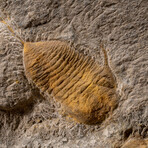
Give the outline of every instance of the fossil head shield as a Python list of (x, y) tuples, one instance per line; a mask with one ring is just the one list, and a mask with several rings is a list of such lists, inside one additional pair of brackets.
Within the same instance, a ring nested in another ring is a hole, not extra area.
[[(59, 101), (63, 105), (66, 111), (72, 118), (81, 123), (89, 124), (93, 124), (100, 123), (107, 118), (110, 114), (116, 107), (118, 103), (117, 99), (116, 90), (116, 83), (113, 75), (107, 63), (102, 66), (99, 65), (93, 60), (88, 56), (84, 56), (84, 55), (78, 52), (67, 43), (63, 41), (52, 40), (47, 42), (36, 42), (32, 43), (26, 42), (24, 44), (24, 59), (25, 71), (27, 78), (33, 82), (41, 91), (45, 93), (52, 94), (58, 102)], [(105, 61), (107, 56), (105, 52)]]

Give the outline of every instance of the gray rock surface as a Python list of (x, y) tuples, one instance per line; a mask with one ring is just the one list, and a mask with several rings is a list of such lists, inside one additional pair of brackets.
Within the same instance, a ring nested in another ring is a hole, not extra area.
[(33, 42), (40, 41), (47, 41), (53, 39), (60, 39), (69, 41), (75, 46), (77, 50), (92, 57), (101, 65), (103, 60), (99, 45), (100, 41), (104, 41), (109, 58), (110, 66), (117, 80), (118, 86), (118, 92), (120, 95), (118, 107), (110, 117), (100, 125), (91, 126), (79, 124), (63, 116), (59, 113), (60, 105), (46, 96), (42, 97), (39, 92), (35, 87), (30, 85), (25, 76), (23, 64), (23, 47), (20, 42), (6, 27), (7, 26), (0, 22), (0, 147), (15, 148), (53, 148), (95, 148), (113, 148), (121, 147), (128, 138), (133, 137), (148, 137), (148, 0), (87, 0), (82, 1), (78, 0), (35, 0), (19, 0), (15, 1), (11, 0), (0, 0), (0, 16), (4, 18), (24, 40)]

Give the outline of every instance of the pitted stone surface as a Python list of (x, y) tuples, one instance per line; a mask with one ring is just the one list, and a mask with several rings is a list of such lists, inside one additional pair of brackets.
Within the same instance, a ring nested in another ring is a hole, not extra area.
[[(52, 39), (60, 39), (67, 40), (74, 44), (77, 50), (87, 55), (89, 55), (99, 63), (102, 64), (103, 59), (99, 45), (100, 40), (104, 40), (109, 59), (109, 64), (117, 79), (118, 87), (117, 89), (121, 96), (118, 107), (115, 111), (111, 119), (109, 119), (100, 125), (94, 126), (88, 126), (74, 123), (56, 113), (60, 107), (54, 103), (44, 100), (31, 107), (29, 112), (16, 114), (15, 112), (0, 112), (0, 140), (2, 147), (53, 147), (88, 148), (95, 147), (104, 148), (120, 147), (129, 137), (138, 135), (143, 137), (147, 137), (148, 111), (148, 100), (147, 96), (148, 84), (147, 76), (148, 55), (148, 0), (125, 0), (98, 0), (100, 1), (88, 0), (83, 1), (75, 0), (56, 0), (52, 1), (46, 0), (20, 0), (16, 1), (10, 0), (0, 0), (0, 10), (5, 13), (5, 16), (10, 17), (13, 25), (14, 26), (13, 22), (16, 22), (17, 27), (21, 29), (21, 37), (28, 41), (34, 42), (37, 41), (48, 41)], [(1, 82), (0, 84), (1, 96), (13, 96), (10, 93), (6, 94), (6, 85), (8, 91), (17, 86), (16, 82), (10, 82), (4, 80), (15, 72), (15, 64), (10, 64), (10, 68), (8, 59), (3, 61), (0, 57)], [(12, 46), (4, 46), (10, 43), (18, 43), (17, 47), (22, 48), (21, 44), (5, 30), (2, 24), (0, 35), (0, 49), (2, 52), (0, 54), (5, 55), (6, 48), (9, 52), (12, 51)], [(12, 99), (16, 104), (19, 100), (10, 98), (6, 101), (1, 97), (1, 106), (5, 107), (4, 103), (8, 102)], [(28, 82), (23, 80), (25, 85), (29, 85)], [(6, 69), (8, 70), (8, 74), (4, 75)], [(22, 93), (17, 95), (20, 99)], [(16, 63), (16, 58), (11, 62)], [(18, 53), (17, 55), (22, 55)]]
[(31, 98), (32, 96), (31, 88), (27, 81), (27, 80), (24, 74), (23, 57), (22, 52), (23, 54), (22, 46), (20, 42), (14, 37), (12, 35), (10, 32), (3, 23), (0, 23), (0, 86), (0, 109), (5, 110), (11, 110), (18, 106), (18, 105), (23, 103), (25, 100), (25, 102)]

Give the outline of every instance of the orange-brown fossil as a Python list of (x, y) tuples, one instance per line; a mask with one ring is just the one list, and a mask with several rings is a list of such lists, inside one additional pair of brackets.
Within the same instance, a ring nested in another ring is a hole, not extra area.
[[(113, 75), (107, 63), (103, 67), (99, 65), (93, 60), (89, 57), (79, 53), (70, 47), (68, 43), (61, 41), (53, 40), (46, 42), (40, 42), (30, 43), (28, 42), (24, 43), (24, 58), (25, 70), (27, 78), (32, 80), (41, 91), (51, 94), (55, 97), (56, 100), (61, 102), (68, 114), (76, 120), (81, 123), (89, 124), (93, 124), (102, 122), (117, 105), (116, 87), (116, 83)], [(105, 62), (107, 57), (105, 55)]]
[(70, 47), (68, 43), (61, 41), (55, 40), (44, 42), (24, 42), (19, 36), (15, 34), (12, 28), (4, 20), (3, 23), (7, 25), (8, 29), (12, 32), (12, 35), (17, 37), (24, 46), (24, 59), (25, 71), (27, 78), (33, 82), (42, 92), (53, 95), (58, 102), (59, 100), (69, 115), (76, 120), (81, 123), (90, 124), (101, 123), (112, 111), (116, 107), (118, 103), (118, 99), (116, 93), (116, 82), (114, 77), (108, 65), (107, 55), (105, 50), (103, 50), (104, 54), (104, 66), (99, 65), (93, 60), (88, 56), (85, 56), (74, 50), (74, 48)]

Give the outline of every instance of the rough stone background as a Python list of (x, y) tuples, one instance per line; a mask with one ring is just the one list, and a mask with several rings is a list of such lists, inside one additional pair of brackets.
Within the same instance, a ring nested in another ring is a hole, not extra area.
[(38, 41), (47, 41), (51, 39), (60, 39), (69, 41), (74, 44), (77, 50), (94, 58), (98, 63), (102, 64), (102, 54), (99, 45), (100, 41), (104, 41), (109, 58), (110, 66), (117, 79), (118, 85), (118, 92), (120, 95), (118, 108), (114, 112), (112, 116), (101, 124), (93, 126), (78, 124), (69, 119), (60, 115), (59, 111), (60, 105), (45, 96), (43, 97), (35, 87), (30, 85), (25, 76), (23, 64), (23, 47), (18, 39), (11, 34), (4, 24), (0, 23), (0, 148), (77, 148), (118, 148), (125, 144), (131, 137), (142, 138), (148, 137), (148, 0), (94, 0), (43, 0), (0, 0), (0, 16), (4, 18), (24, 40), (33, 42)]

